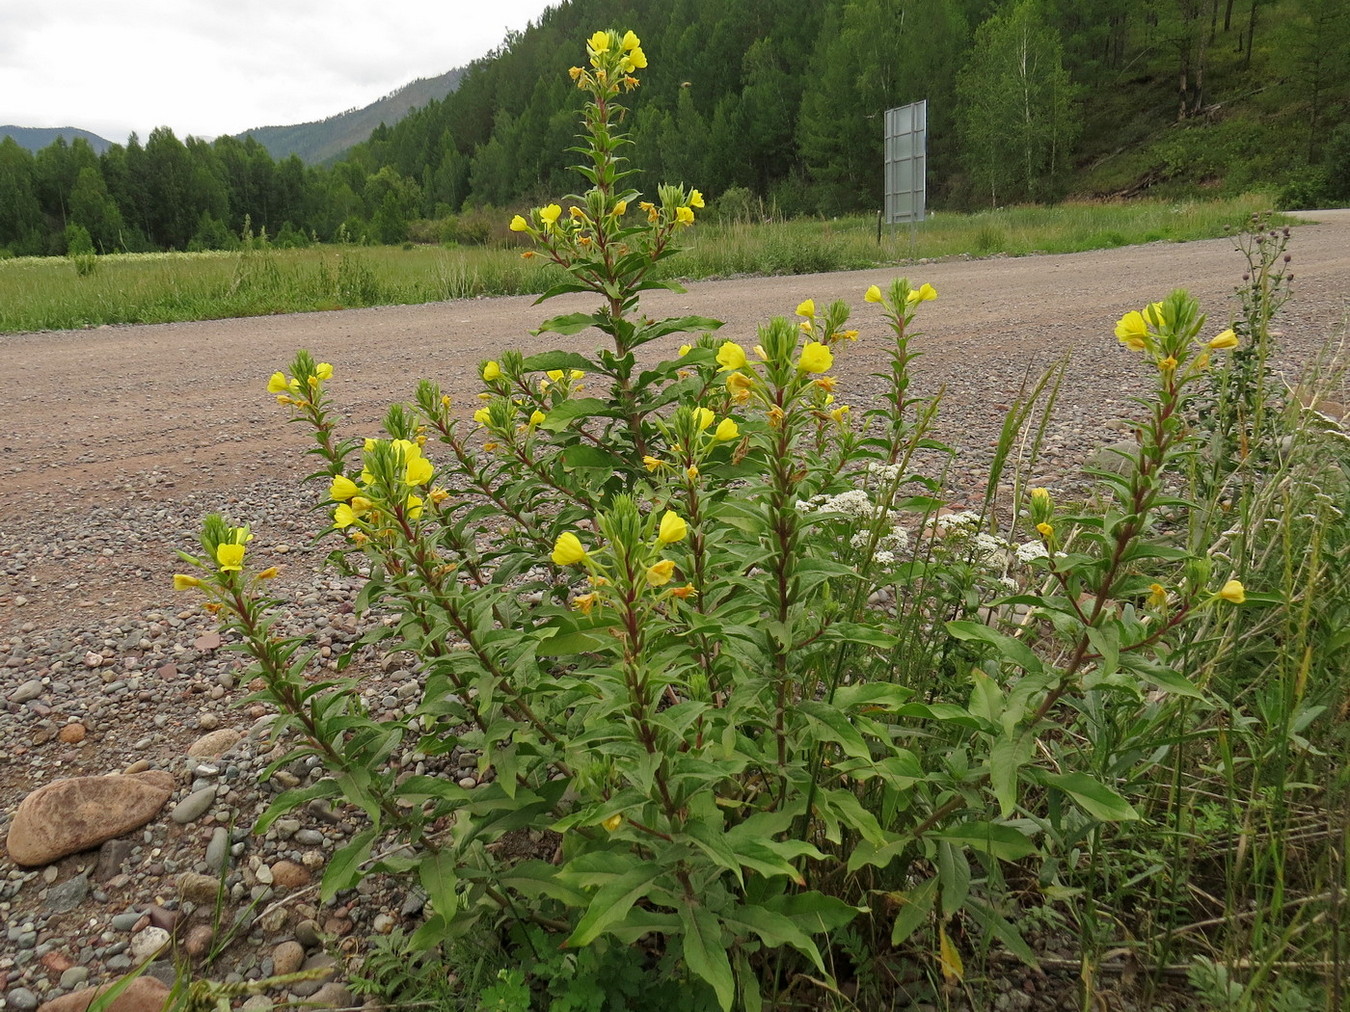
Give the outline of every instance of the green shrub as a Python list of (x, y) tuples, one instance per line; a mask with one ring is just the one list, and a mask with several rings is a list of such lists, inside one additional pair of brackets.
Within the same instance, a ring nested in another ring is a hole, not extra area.
[[(281, 795), (255, 829), (315, 797), (344, 797), (369, 821), (326, 866), (323, 900), (375, 871), (414, 876), (428, 897), (426, 920), (406, 943), (415, 953), (472, 932), (496, 932), (508, 963), (478, 995), (483, 1007), (519, 1008), (549, 996), (585, 1007), (640, 991), (685, 1009), (829, 1006), (851, 968), (858, 1008), (893, 1006), (895, 979), (917, 979), (908, 997), (932, 1001), (975, 975), (967, 968), (994, 946), (1034, 964), (1018, 926), (1020, 895), (1046, 920), (1073, 925), (1082, 953), (1081, 1002), (1097, 1001), (1096, 963), (1121, 940), (1129, 900), (1161, 885), (1157, 854), (1176, 858), (1181, 822), (1149, 837), (1147, 819), (1185, 812), (1186, 745), (1225, 747), (1244, 690), (1219, 678), (1241, 626), (1280, 612), (1285, 595), (1247, 593), (1247, 572), (1268, 573), (1215, 525), (1223, 492), (1196, 511), (1179, 493), (1201, 441), (1192, 420), (1198, 392), (1238, 335), (1211, 329), (1183, 290), (1122, 317), (1115, 331), (1150, 379), (1132, 442), (1100, 477), (1098, 503), (1081, 507), (1005, 474), (1015, 443), (1039, 444), (1036, 397), (1054, 398), (1052, 371), (1008, 412), (980, 510), (951, 513), (923, 461), (952, 455), (929, 434), (940, 400), (909, 392), (919, 316), (935, 290), (903, 280), (864, 292), (869, 328), (887, 333), (880, 404), (853, 408), (830, 370), (858, 337), (847, 304), (799, 303), (794, 317), (763, 324), (753, 347), (713, 337), (718, 322), (698, 315), (654, 321), (640, 312), (640, 292), (677, 285), (653, 277), (704, 205), (698, 190), (661, 185), (651, 201), (624, 186), (621, 97), (647, 62), (635, 35), (597, 31), (573, 77), (583, 91), (587, 192), (513, 217), (509, 226), (559, 272), (546, 296), (587, 292), (599, 307), (546, 320), (536, 334), (601, 332), (597, 353), (507, 351), (478, 365), (484, 400), (468, 423), (431, 380), (387, 412), (380, 438), (343, 438), (326, 385), (335, 368), (302, 352), (267, 387), (312, 434), (337, 567), (364, 582), (358, 605), (374, 619), (361, 645), (412, 653), (424, 681), (414, 720), (377, 720), (350, 679), (312, 679), (304, 639), (284, 635), (267, 589), (274, 572), (249, 565), (250, 528), (212, 515), (176, 587), (199, 590), (248, 654), (298, 751), (322, 759), (326, 777)], [(1165, 892), (1146, 906), (1165, 953), (1187, 897)], [(476, 757), (477, 787), (462, 787), (438, 765), (456, 749)], [(411, 775), (393, 761), (408, 751), (428, 768)], [(1285, 908), (1264, 892), (1258, 898), (1276, 925)], [(1309, 725), (1289, 711), (1284, 745)], [(678, 355), (641, 355), (680, 340)], [(416, 963), (406, 986), (423, 988)]]

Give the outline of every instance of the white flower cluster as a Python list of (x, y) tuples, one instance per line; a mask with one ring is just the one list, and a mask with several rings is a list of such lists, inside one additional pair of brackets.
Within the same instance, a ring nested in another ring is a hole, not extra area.
[(834, 496), (819, 495), (807, 500), (799, 500), (796, 504), (796, 509), (803, 513), (810, 513), (819, 511), (840, 513), (845, 515), (872, 519), (876, 514), (876, 510), (867, 492), (861, 489), (852, 489)]
[(901, 467), (897, 464), (885, 465), (874, 461), (867, 464), (867, 474), (877, 479), (878, 483), (887, 483), (895, 481), (901, 473)]
[(1048, 557), (1048, 551), (1042, 541), (1030, 541), (1016, 546), (1015, 551), (1016, 558), (1023, 563), (1028, 563), (1036, 559)]

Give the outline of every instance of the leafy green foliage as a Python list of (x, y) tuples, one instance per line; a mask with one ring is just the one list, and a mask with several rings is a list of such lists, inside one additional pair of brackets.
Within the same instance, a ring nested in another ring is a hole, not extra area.
[[(759, 328), (754, 347), (712, 337), (717, 321), (698, 316), (650, 320), (639, 301), (704, 203), (698, 189), (662, 184), (649, 201), (629, 184), (624, 106), (648, 60), (633, 32), (596, 31), (571, 76), (584, 96), (583, 192), (516, 216), (509, 225), (560, 271), (552, 294), (588, 292), (599, 308), (548, 318), (535, 334), (597, 331), (606, 343), (593, 353), (509, 351), (478, 364), (484, 396), (469, 425), (429, 379), (386, 414), (381, 438), (343, 439), (325, 386), (335, 368), (302, 352), (267, 387), (309, 429), (339, 568), (364, 580), (358, 607), (378, 617), (363, 643), (416, 656), (424, 690), (413, 721), (376, 719), (349, 677), (311, 678), (304, 640), (280, 634), (265, 572), (248, 567), (249, 529), (209, 516), (180, 587), (200, 590), (249, 655), (297, 750), (276, 762), (319, 756), (327, 776), (279, 797), (257, 827), (316, 797), (342, 797), (368, 821), (328, 863), (320, 889), (326, 899), (375, 871), (414, 877), (427, 898), (425, 918), (406, 944), (417, 952), (500, 928), (511, 953), (477, 996), (482, 1008), (521, 1009), (546, 992), (557, 1008), (596, 1008), (652, 986), (695, 1009), (785, 1007), (839, 992), (838, 950), (872, 976), (913, 959), (954, 987), (979, 953), (998, 945), (1028, 963), (1038, 957), (1019, 929), (1009, 878), (1023, 875), (1079, 929), (1085, 1004), (1092, 1002), (1093, 962), (1115, 940), (1102, 912), (1118, 880), (1106, 844), (1177, 801), (1153, 790), (1169, 761), (1200, 735), (1222, 750), (1256, 721), (1210, 722), (1238, 704), (1243, 691), (1220, 693), (1214, 638), (1293, 594), (1247, 595), (1243, 555), (1214, 551), (1231, 532), (1192, 541), (1179, 464), (1199, 450), (1189, 414), (1216, 358), (1238, 343), (1232, 332), (1212, 333), (1195, 300), (1181, 290), (1122, 318), (1115, 332), (1153, 381), (1122, 467), (1102, 473), (1094, 504), (1063, 503), (1040, 487), (999, 501), (1000, 476), (1019, 432), (1037, 424), (1030, 404), (1015, 406), (1001, 436), (983, 511), (948, 511), (920, 460), (953, 453), (928, 435), (940, 399), (910, 392), (921, 308), (938, 292), (902, 279), (862, 295), (887, 337), (881, 405), (854, 411), (830, 371), (856, 338), (849, 305), (803, 303)], [(1258, 704), (1285, 721), (1275, 751), (1302, 743), (1319, 714), (1298, 692)], [(455, 751), (475, 757), (481, 781), (471, 789), (436, 773), (436, 758)], [(391, 759), (409, 749), (433, 768), (413, 776), (395, 773)], [(1310, 625), (1283, 609), (1287, 629), (1308, 638)], [(1313, 565), (1303, 594), (1322, 590), (1322, 567)], [(1053, 398), (1054, 372), (1029, 389)], [(675, 357), (650, 354), (688, 335)]]

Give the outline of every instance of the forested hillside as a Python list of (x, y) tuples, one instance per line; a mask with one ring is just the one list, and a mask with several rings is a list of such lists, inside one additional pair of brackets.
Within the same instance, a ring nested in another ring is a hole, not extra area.
[(582, 39), (599, 25), (633, 28), (651, 59), (628, 103), (632, 163), (644, 188), (663, 178), (697, 185), (715, 200), (791, 215), (872, 212), (881, 202), (881, 115), (888, 107), (928, 98), (930, 203), (955, 209), (1085, 196), (1226, 194), (1261, 187), (1289, 205), (1350, 199), (1350, 0), (570, 0), (546, 11), (538, 23), (469, 67), (456, 91), (380, 128), (331, 168), (308, 167), (294, 156), (278, 161), (253, 139), (179, 140), (167, 126), (98, 155), (83, 141), (57, 141), (33, 155), (8, 139), (0, 143), (0, 247), (12, 253), (61, 253), (84, 236), (100, 251), (229, 247), (247, 226), (284, 243), (326, 241), (485, 240), (503, 209), (577, 188), (569, 169), (580, 98), (566, 71), (582, 58)]

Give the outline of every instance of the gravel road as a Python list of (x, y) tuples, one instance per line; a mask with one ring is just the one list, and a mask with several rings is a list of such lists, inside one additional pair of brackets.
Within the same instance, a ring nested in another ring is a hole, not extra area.
[[(236, 856), (229, 881), (232, 904), (259, 895), (283, 901), (210, 971), (256, 978), (278, 968), (283, 943), (299, 938), (308, 960), (318, 958), (318, 933), (350, 949), (361, 937), (416, 923), (417, 895), (382, 886), (323, 908), (301, 884), (286, 893), (272, 869), (279, 861), (314, 871), (351, 828), (342, 812), (310, 812), (256, 840), (243, 832), (275, 790), (255, 782), (271, 744), (242, 699), (238, 656), (220, 648), (205, 617), (169, 589), (176, 548), (191, 548), (201, 514), (218, 509), (254, 525), (257, 561), (286, 565), (282, 589), (296, 625), (316, 630), (320, 647), (337, 651), (357, 633), (349, 585), (318, 569), (323, 553), (310, 542), (321, 523), (297, 489), (307, 437), (265, 393), (266, 378), (302, 347), (336, 367), (331, 389), (353, 433), (371, 433), (389, 401), (408, 398), (421, 376), (440, 381), (465, 416), (476, 406), (476, 363), (511, 347), (593, 349), (593, 336), (540, 340), (528, 334), (547, 315), (592, 308), (591, 299), (567, 297), (541, 307), (522, 297), (193, 323), (0, 336), (6, 382), (0, 390), (0, 837), (25, 794), (58, 777), (109, 773), (137, 764), (173, 772), (180, 784), (171, 806), (191, 796), (208, 797), (203, 813), (180, 823), (166, 814), (132, 835), (119, 864), (91, 850), (40, 869), (18, 868), (0, 851), (0, 1007), (23, 1008), (125, 968), (148, 925), (203, 923), (178, 896), (183, 872), (212, 873), (224, 846)], [(1102, 423), (1128, 415), (1140, 378), (1136, 359), (1111, 334), (1118, 316), (1183, 286), (1199, 297), (1216, 332), (1227, 325), (1243, 263), (1227, 239), (1066, 255), (947, 261), (852, 273), (698, 282), (685, 293), (650, 293), (642, 303), (648, 316), (699, 314), (726, 320), (722, 335), (752, 344), (757, 323), (792, 311), (802, 298), (849, 300), (862, 338), (839, 359), (840, 401), (865, 406), (884, 352), (880, 313), (861, 299), (865, 288), (903, 274), (935, 286), (941, 298), (922, 307), (915, 391), (947, 390), (939, 435), (965, 452), (951, 479), (953, 498), (977, 497), (982, 463), (1024, 375), (1070, 355), (1066, 380), (1037, 481), (1070, 484), (1091, 448), (1114, 437)], [(1342, 338), (1350, 305), (1350, 210), (1313, 213), (1291, 242), (1296, 297), (1282, 312), (1280, 368), (1291, 381), (1324, 343)], [(416, 677), (393, 660), (375, 669), (368, 695), (377, 712), (396, 713), (413, 705)], [(192, 741), (222, 727), (246, 736), (209, 765), (185, 758)], [(668, 355), (683, 338), (675, 337), (651, 351)]]

